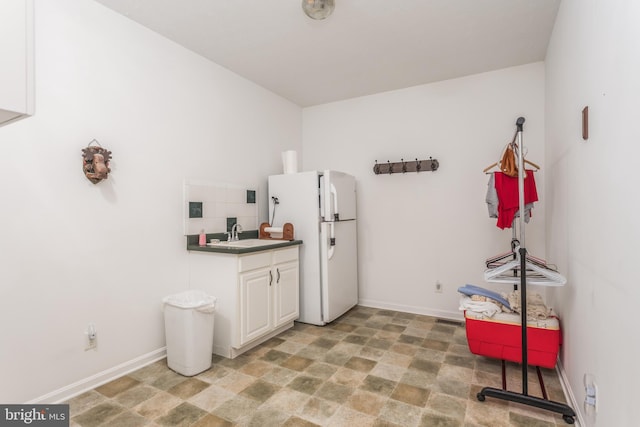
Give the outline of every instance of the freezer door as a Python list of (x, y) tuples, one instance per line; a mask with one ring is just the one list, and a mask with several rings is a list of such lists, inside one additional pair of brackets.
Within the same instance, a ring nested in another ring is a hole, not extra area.
[(358, 300), (357, 257), (356, 220), (329, 222), (321, 222), (321, 233), (320, 237), (321, 245), (322, 307), (323, 322), (327, 323), (331, 322), (357, 304)]
[(356, 196), (355, 177), (345, 173), (327, 170), (322, 173), (321, 180), (321, 203), (322, 215), (325, 221), (329, 221), (348, 220), (356, 218)]

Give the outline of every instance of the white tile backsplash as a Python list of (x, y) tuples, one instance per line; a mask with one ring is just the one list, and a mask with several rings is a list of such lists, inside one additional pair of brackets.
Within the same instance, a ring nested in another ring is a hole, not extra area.
[[(226, 231), (226, 217), (236, 217), (243, 230), (256, 230), (258, 226), (258, 203), (245, 203), (247, 190), (256, 190), (252, 188), (248, 188), (236, 185), (226, 184), (207, 183), (202, 181), (193, 181), (185, 180), (184, 187), (184, 234), (197, 234), (203, 229), (208, 233), (221, 233)], [(189, 211), (188, 206), (189, 202), (203, 202), (203, 218), (189, 218)], [(258, 198), (256, 193), (256, 202)]]
[(236, 219), (238, 219), (238, 223), (242, 226), (244, 230), (254, 230), (258, 229), (257, 218), (257, 217), (250, 216), (252, 217), (246, 217), (240, 216)]
[(206, 226), (205, 219), (203, 218), (190, 218), (192, 219), (188, 219), (187, 230), (186, 234), (199, 234), (202, 229), (206, 230)]
[(251, 204), (245, 203), (237, 206), (238, 212), (238, 216), (246, 217), (250, 217), (254, 215), (255, 210), (254, 205), (255, 207), (255, 204)]
[(212, 218), (217, 216), (216, 211), (218, 210), (216, 209), (217, 203), (214, 201), (207, 201), (203, 202), (203, 218)]
[(218, 202), (216, 203), (216, 207), (215, 216), (218, 217), (225, 218), (229, 216), (234, 216), (232, 215), (227, 215), (230, 210), (227, 203), (225, 202)]
[[(226, 218), (213, 218), (211, 222), (211, 228), (209, 229), (214, 230), (211, 232), (222, 232), (226, 231)], [(217, 231), (220, 230), (222, 231)]]
[(189, 189), (190, 201), (194, 201), (203, 202), (208, 200), (212, 197), (208, 194), (209, 192), (207, 186), (197, 185), (191, 185)]
[(212, 193), (214, 196), (214, 200), (217, 202), (222, 202), (226, 201), (227, 194), (227, 190), (226, 186), (215, 186)]
[[(217, 218), (211, 217), (213, 218), (205, 218), (204, 223), (204, 228), (207, 233), (215, 232), (215, 230), (223, 229), (224, 227), (225, 226), (220, 227), (220, 225), (224, 220)], [(209, 231), (212, 230), (214, 231)]]
[(239, 204), (246, 204), (246, 189), (239, 189), (233, 188), (235, 189), (228, 188), (227, 190), (226, 201), (230, 203)]

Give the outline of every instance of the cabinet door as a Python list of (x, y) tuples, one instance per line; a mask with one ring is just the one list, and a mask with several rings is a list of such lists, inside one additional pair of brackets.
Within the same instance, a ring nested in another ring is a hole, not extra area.
[(239, 303), (240, 343), (242, 345), (268, 332), (272, 329), (271, 313), (272, 299), (271, 287), (272, 289), (273, 275), (271, 269), (267, 268), (240, 274), (239, 279), (240, 294)]
[(275, 284), (274, 289), (274, 298), (275, 302), (274, 307), (275, 323), (274, 327), (299, 318), (299, 274), (298, 261), (285, 263), (274, 265)]
[(0, 75), (0, 126), (27, 115), (33, 114), (33, 61), (34, 57), (33, 44), (33, 0), (3, 0), (0, 5), (0, 54), (1, 58)]

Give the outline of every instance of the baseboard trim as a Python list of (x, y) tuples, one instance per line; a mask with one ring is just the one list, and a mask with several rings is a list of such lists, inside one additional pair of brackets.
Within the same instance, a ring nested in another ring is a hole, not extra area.
[(587, 427), (581, 408), (578, 403), (565, 371), (560, 358), (558, 358), (557, 361), (556, 368), (565, 397), (576, 414), (576, 426), (581, 427)]
[(133, 359), (66, 386), (25, 403), (29, 404), (62, 403), (74, 397), (120, 377), (164, 358), (166, 358), (166, 346)]
[(358, 305), (372, 308), (385, 309), (404, 312), (408, 313), (426, 315), (434, 317), (458, 321), (464, 321), (464, 316), (458, 311), (431, 309), (423, 307), (395, 304), (382, 301), (364, 299), (360, 299)]

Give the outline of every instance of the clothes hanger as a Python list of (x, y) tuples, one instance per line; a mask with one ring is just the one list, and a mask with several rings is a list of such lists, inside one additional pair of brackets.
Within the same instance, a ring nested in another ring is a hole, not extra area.
[(512, 252), (506, 252), (486, 259), (485, 262), (487, 268), (491, 268), (499, 266), (505, 264), (500, 262), (506, 259), (514, 260), (513, 259), (513, 258), (515, 254)]
[[(493, 256), (486, 259), (485, 262), (487, 268), (495, 268), (504, 265), (504, 260), (509, 259), (509, 261), (516, 259), (517, 253), (517, 249), (521, 243), (518, 240), (514, 238), (511, 243), (512, 248), (510, 252), (506, 252), (499, 254)], [(526, 257), (527, 261), (537, 265), (542, 268), (545, 268), (553, 271), (557, 271), (557, 267), (554, 265), (547, 264), (546, 260), (536, 257), (527, 253)]]
[[(516, 258), (497, 267), (487, 269), (484, 273), (484, 279), (489, 282), (500, 283), (520, 284), (521, 279), (520, 277), (521, 261), (519, 253), (519, 245), (514, 253)], [(527, 283), (536, 285), (555, 286), (561, 286), (566, 284), (566, 278), (557, 272), (531, 261), (527, 258), (525, 261), (525, 265), (527, 273)]]
[[(503, 256), (498, 255), (492, 258), (489, 258), (485, 261), (486, 267), (490, 269), (499, 267), (505, 264), (505, 262), (499, 262), (509, 258), (511, 262), (517, 254), (511, 252), (506, 253), (501, 255)], [(540, 267), (549, 270), (553, 271), (557, 271), (557, 266), (549, 264), (544, 260), (531, 255), (527, 254), (527, 261)], [(515, 269), (515, 270), (519, 270), (519, 267)]]
[[(524, 163), (528, 164), (534, 167), (535, 168), (535, 172), (539, 171), (541, 168), (540, 166), (526, 159), (524, 159)], [(497, 166), (498, 166), (498, 162), (496, 162), (487, 167), (483, 170), (483, 173), (488, 174), (488, 173), (492, 173), (494, 172), (489, 172), (490, 170), (491, 169)]]
[[(513, 227), (513, 236), (511, 242), (511, 251), (502, 253), (491, 257), (486, 259), (485, 262), (487, 268), (492, 268), (500, 266), (504, 264), (500, 262), (506, 259), (512, 260), (516, 259), (515, 247), (519, 247), (519, 241), (515, 237), (516, 233)], [(515, 224), (515, 217), (514, 222)]]
[[(524, 159), (524, 153), (523, 156), (523, 162), (532, 166), (537, 170), (534, 171), (538, 171), (542, 168), (536, 164), (526, 159)], [(511, 142), (507, 144), (505, 148), (511, 146), (511, 147), (515, 147), (516, 146), (515, 142), (517, 137), (518, 131), (516, 131)], [(495, 162), (483, 170), (483, 173), (488, 173), (488, 171), (494, 167), (498, 166), (499, 162)]]

